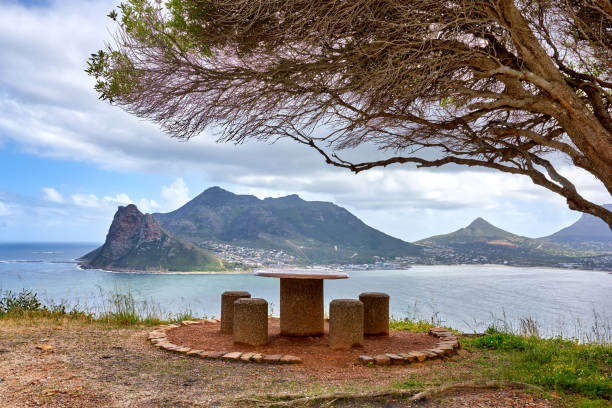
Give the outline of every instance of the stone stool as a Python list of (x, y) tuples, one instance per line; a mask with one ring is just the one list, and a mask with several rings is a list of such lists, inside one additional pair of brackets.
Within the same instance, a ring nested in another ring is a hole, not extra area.
[(265, 299), (255, 298), (240, 298), (234, 302), (233, 338), (235, 343), (240, 343), (255, 346), (265, 345), (268, 341), (268, 304)]
[(234, 303), (237, 299), (242, 298), (250, 298), (251, 296), (249, 292), (243, 291), (227, 291), (222, 294), (221, 309), (221, 332), (225, 334), (233, 334), (233, 329)]
[(329, 344), (332, 349), (348, 349), (354, 346), (363, 345), (364, 304), (359, 300), (353, 299), (335, 299), (330, 302), (329, 339)]
[(389, 295), (385, 293), (375, 292), (367, 292), (359, 294), (359, 300), (363, 302), (364, 306), (364, 335), (389, 335)]

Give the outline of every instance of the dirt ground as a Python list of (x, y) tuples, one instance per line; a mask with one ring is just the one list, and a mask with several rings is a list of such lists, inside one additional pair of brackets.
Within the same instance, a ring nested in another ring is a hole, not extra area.
[(241, 344), (234, 344), (232, 335), (220, 333), (220, 323), (213, 324), (209, 323), (178, 327), (167, 332), (170, 342), (177, 345), (187, 346), (196, 350), (256, 352), (264, 354), (281, 355), (293, 355), (301, 358), (303, 362), (302, 368), (310, 372), (316, 372), (320, 375), (327, 375), (335, 373), (338, 368), (342, 368), (344, 375), (352, 375), (356, 372), (372, 369), (356, 364), (360, 355), (367, 355), (371, 356), (388, 353), (404, 353), (433, 348), (440, 340), (425, 333), (416, 333), (405, 331), (392, 331), (389, 336), (366, 336), (362, 347), (354, 347), (349, 350), (332, 350), (329, 346), (328, 323), (325, 323), (325, 335), (318, 337), (297, 338), (280, 336), (280, 320), (271, 318), (268, 323), (268, 333), (269, 343), (264, 346), (252, 346)]
[[(255, 400), (271, 394), (291, 394), (314, 395), (337, 392), (352, 392), (404, 387), (418, 379), (432, 379), (443, 382), (473, 379), (476, 357), (465, 351), (450, 359), (402, 367), (364, 367), (358, 370), (340, 368), (322, 373), (313, 373), (303, 365), (278, 366), (204, 360), (161, 351), (151, 346), (146, 337), (151, 328), (110, 328), (95, 324), (82, 324), (72, 321), (56, 322), (50, 321), (30, 322), (0, 321), (0, 407), (240, 407), (259, 406)], [(540, 399), (512, 389), (458, 393), (417, 404), (391, 399), (364, 401), (333, 401), (319, 406), (338, 407), (532, 407), (555, 407), (554, 401)], [(36, 347), (46, 345), (53, 347), (48, 352)], [(414, 383), (415, 392), (422, 390), (423, 385)]]

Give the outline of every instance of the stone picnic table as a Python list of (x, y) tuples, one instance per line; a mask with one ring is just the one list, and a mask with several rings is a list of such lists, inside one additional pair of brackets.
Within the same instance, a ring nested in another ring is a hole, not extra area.
[(254, 272), (255, 276), (280, 278), (280, 325), (281, 335), (292, 336), (319, 336), (324, 334), (324, 312), (323, 279), (348, 279), (348, 274), (342, 272), (317, 269), (289, 269), (287, 270), (261, 270)]

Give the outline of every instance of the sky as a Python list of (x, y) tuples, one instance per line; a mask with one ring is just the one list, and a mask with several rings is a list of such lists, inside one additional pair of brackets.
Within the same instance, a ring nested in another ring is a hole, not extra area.
[[(117, 206), (134, 203), (144, 212), (167, 212), (177, 208), (211, 186), (219, 186), (236, 193), (255, 195), (260, 198), (297, 194), (305, 200), (331, 201), (346, 208), (371, 226), (396, 237), (410, 241), (460, 229), (479, 216), (513, 233), (531, 237), (546, 236), (574, 222), (581, 214), (568, 209), (561, 197), (533, 184), (526, 177), (458, 167), (425, 170), (403, 165), (356, 174), (326, 165), (318, 154), (292, 142), (282, 140), (274, 144), (251, 142), (240, 145), (216, 143), (214, 134), (202, 134), (187, 142), (172, 139), (152, 123), (145, 122), (99, 100), (93, 88), (93, 80), (84, 71), (88, 56), (112, 40), (113, 22), (105, 16), (117, 5), (117, 1), (56, 0), (36, 1), (0, 0), (0, 242), (102, 242)], [(587, 173), (566, 166), (563, 173), (572, 179), (586, 197), (598, 203), (609, 203), (612, 199), (601, 184)]]

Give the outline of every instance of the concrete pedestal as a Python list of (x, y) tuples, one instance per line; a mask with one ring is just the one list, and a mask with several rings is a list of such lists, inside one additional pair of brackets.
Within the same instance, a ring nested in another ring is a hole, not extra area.
[(363, 345), (364, 304), (359, 300), (353, 299), (333, 299), (330, 304), (329, 339), (329, 344), (332, 349), (349, 349), (353, 346)]
[(319, 336), (324, 334), (324, 314), (323, 279), (300, 279), (282, 278), (280, 281), (280, 321), (281, 335), (292, 336)]
[(225, 334), (232, 334), (234, 325), (233, 321), (234, 311), (234, 303), (237, 299), (244, 298), (250, 298), (251, 296), (249, 292), (243, 291), (227, 291), (222, 294), (221, 309), (221, 332)]
[(257, 298), (240, 298), (234, 302), (234, 315), (233, 338), (235, 343), (247, 344), (253, 346), (259, 346), (267, 344), (268, 340), (268, 304), (266, 300)]
[(369, 335), (389, 335), (389, 295), (385, 293), (375, 292), (367, 292), (359, 294), (359, 300), (363, 302), (364, 306), (364, 334)]

